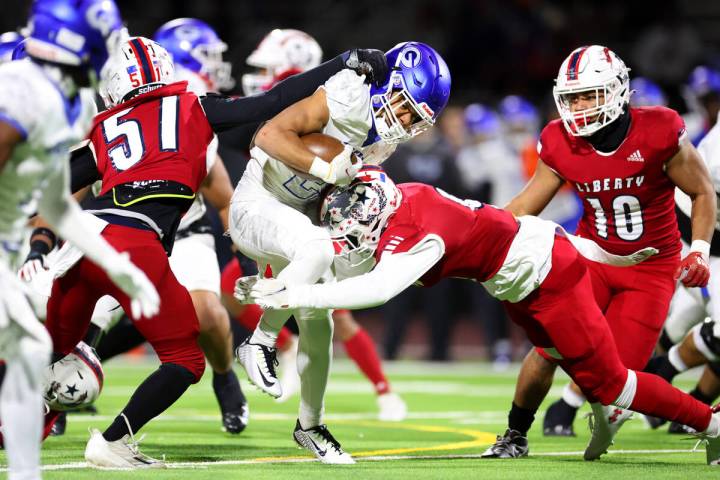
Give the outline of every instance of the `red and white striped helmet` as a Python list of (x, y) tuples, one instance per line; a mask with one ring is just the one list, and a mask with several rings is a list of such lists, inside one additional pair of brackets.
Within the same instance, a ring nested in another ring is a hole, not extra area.
[(116, 50), (112, 53), (101, 72), (100, 93), (107, 107), (111, 107), (128, 100), (135, 96), (149, 91), (172, 82), (174, 75), (174, 68), (172, 58), (165, 48), (152, 40), (142, 37), (132, 37), (127, 40)]
[[(619, 117), (627, 106), (630, 98), (629, 70), (618, 56), (608, 48), (598, 45), (579, 47), (571, 53), (561, 65), (553, 91), (556, 106), (566, 129), (573, 136), (590, 136)], [(570, 100), (575, 94), (595, 92), (596, 106), (575, 112), (571, 110)]]
[(257, 72), (243, 75), (242, 80), (243, 92), (247, 95), (253, 95), (268, 90), (276, 83), (290, 76), (310, 69), (320, 65), (322, 58), (322, 50), (316, 39), (304, 32), (293, 29), (275, 29), (265, 36), (256, 49), (248, 56), (246, 63), (251, 66), (257, 68)]

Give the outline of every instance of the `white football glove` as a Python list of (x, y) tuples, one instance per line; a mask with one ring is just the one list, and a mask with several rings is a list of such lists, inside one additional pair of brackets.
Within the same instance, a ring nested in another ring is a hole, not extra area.
[(117, 258), (109, 262), (109, 267), (107, 273), (111, 280), (131, 298), (131, 315), (133, 319), (148, 318), (155, 316), (159, 312), (160, 299), (156, 289), (144, 273), (131, 262), (128, 253), (124, 252), (119, 254)]
[(22, 280), (29, 283), (40, 273), (48, 270), (45, 266), (45, 255), (29, 259), (22, 265), (18, 271), (18, 277)]
[(345, 144), (342, 152), (334, 157), (332, 161), (328, 163), (317, 157), (313, 160), (309, 173), (327, 183), (338, 185), (345, 185), (350, 183), (362, 166), (362, 162), (358, 159), (353, 163), (354, 155), (353, 157), (354, 149), (349, 145)]
[(253, 301), (264, 309), (285, 309), (290, 308), (289, 304), (290, 300), (290, 291), (282, 280), (274, 279), (260, 279), (251, 287), (249, 295)]
[(250, 292), (253, 285), (261, 278), (257, 275), (253, 275), (251, 276), (241, 277), (236, 281), (234, 291), (234, 296), (237, 301), (242, 304), (250, 304), (254, 303), (250, 296)]

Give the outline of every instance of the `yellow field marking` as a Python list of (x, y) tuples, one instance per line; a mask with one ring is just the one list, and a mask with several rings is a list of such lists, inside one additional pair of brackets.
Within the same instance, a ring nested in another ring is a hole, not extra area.
[[(440, 426), (405, 424), (391, 424), (384, 422), (363, 422), (335, 420), (332, 424), (342, 424), (369, 427), (389, 428), (393, 429), (408, 430), (427, 433), (448, 433), (469, 436), (470, 440), (448, 443), (432, 446), (398, 448), (355, 452), (350, 452), (353, 457), (367, 457), (385, 455), (395, 455), (419, 452), (438, 451), (457, 450), (487, 446), (495, 442), (497, 436), (491, 433), (468, 429), (462, 429)], [(250, 461), (260, 463), (268, 463), (293, 460), (301, 460), (308, 457), (302, 456), (280, 456), (278, 457), (260, 457)]]

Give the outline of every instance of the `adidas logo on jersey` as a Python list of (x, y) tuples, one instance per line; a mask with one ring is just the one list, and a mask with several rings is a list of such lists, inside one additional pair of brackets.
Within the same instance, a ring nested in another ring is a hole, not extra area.
[(627, 161), (638, 162), (644, 162), (644, 159), (639, 150), (637, 150), (627, 157)]

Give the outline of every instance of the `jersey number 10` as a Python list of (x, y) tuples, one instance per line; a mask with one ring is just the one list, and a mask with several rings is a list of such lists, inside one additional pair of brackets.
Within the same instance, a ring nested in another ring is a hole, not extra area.
[[(107, 152), (115, 169), (119, 171), (127, 170), (142, 159), (146, 152), (144, 137), (139, 120), (125, 118), (135, 107), (122, 110), (102, 122), (102, 129), (105, 141), (108, 146), (119, 138), (121, 141), (108, 148)], [(160, 107), (158, 127), (159, 147), (161, 152), (177, 151), (178, 145), (178, 106), (179, 100), (177, 96), (169, 96), (160, 98)]]
[[(614, 214), (614, 223), (617, 236), (621, 239), (627, 241), (635, 241), (643, 234), (643, 222), (641, 205), (637, 197), (630, 195), (621, 195), (614, 198), (612, 202), (612, 210)], [(604, 239), (608, 239), (608, 224), (606, 215), (602, 205), (598, 198), (592, 198), (588, 197), (586, 199), (595, 212), (595, 226), (598, 236)]]

